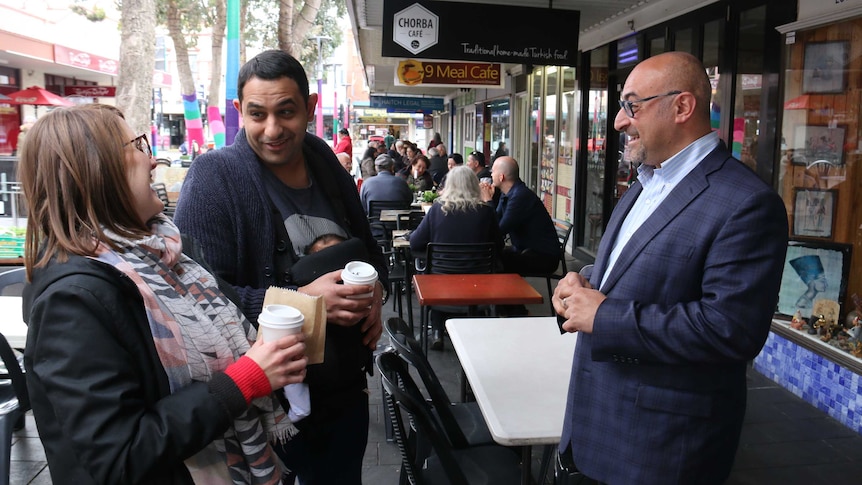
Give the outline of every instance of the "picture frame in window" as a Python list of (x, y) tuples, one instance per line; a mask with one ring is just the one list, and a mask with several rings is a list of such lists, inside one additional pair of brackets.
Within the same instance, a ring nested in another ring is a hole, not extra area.
[(846, 69), (849, 59), (849, 41), (831, 41), (827, 42), (810, 42), (805, 45), (803, 68), (803, 92), (808, 93), (841, 93), (845, 91), (847, 74)]
[(852, 246), (848, 244), (790, 239), (788, 244), (776, 312), (776, 317), (789, 319), (798, 311), (804, 319), (810, 318), (814, 304), (817, 300), (824, 299), (838, 302), (841, 310), (839, 322), (846, 316), (845, 297), (849, 275)]
[(794, 192), (793, 207), (793, 220), (791, 236), (798, 237), (829, 239), (833, 239), (833, 226), (837, 204), (837, 190), (809, 188), (796, 188)]
[(803, 165), (810, 167), (816, 164), (821, 164), (825, 163), (834, 167), (840, 167), (844, 165), (844, 147), (846, 126), (837, 125), (833, 126), (817, 125), (797, 125), (794, 131), (793, 152), (792, 164)]

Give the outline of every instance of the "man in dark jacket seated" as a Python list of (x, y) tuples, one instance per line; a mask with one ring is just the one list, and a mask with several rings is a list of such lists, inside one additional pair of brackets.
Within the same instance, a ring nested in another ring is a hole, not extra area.
[(492, 201), (495, 186), (503, 194), (495, 207), (501, 231), (509, 236), (512, 244), (504, 249), (501, 258), (505, 272), (522, 273), (553, 272), (559, 263), (560, 245), (551, 217), (536, 194), (529, 189), (519, 177), (518, 164), (512, 157), (504, 156), (499, 158), (493, 163), (492, 172), (493, 186), (482, 185), (482, 197), (487, 202)]

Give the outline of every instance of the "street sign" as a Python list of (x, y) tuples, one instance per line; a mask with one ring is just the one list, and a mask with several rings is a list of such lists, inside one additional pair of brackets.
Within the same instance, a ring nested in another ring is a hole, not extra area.
[(393, 41), (415, 55), (424, 50), (437, 44), (438, 40), (439, 17), (420, 4), (416, 3), (394, 14), (393, 22)]

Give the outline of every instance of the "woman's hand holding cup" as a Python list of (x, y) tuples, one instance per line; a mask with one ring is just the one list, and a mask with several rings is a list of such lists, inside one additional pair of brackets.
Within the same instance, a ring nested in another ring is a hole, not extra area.
[(259, 365), (267, 376), (273, 389), (284, 387), (285, 385), (303, 382), (306, 373), (307, 361), (305, 354), (305, 337), (301, 330), (304, 320), (302, 313), (292, 307), (284, 305), (267, 305), (258, 317), (259, 331), (258, 340), (252, 348), (246, 354)]

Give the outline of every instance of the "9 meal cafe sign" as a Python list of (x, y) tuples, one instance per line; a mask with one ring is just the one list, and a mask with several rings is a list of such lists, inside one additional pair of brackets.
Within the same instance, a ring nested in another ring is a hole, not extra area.
[(395, 71), (395, 85), (414, 86), (419, 85), (441, 87), (456, 87), (477, 86), (491, 88), (504, 88), (501, 64), (497, 63), (436, 62), (409, 59), (400, 62)]
[[(421, 55), (423, 59), (449, 59), (535, 65), (577, 66), (579, 11), (543, 8), (522, 7), (480, 4), (437, 1), (385, 0), (384, 8), (382, 56), (391, 57), (409, 57)], [(498, 28), (477, 28), (476, 19), (481, 19), (482, 25), (501, 26)], [(515, 28), (510, 27), (513, 21), (518, 22)], [(547, 35), (550, 31), (561, 35)]]

